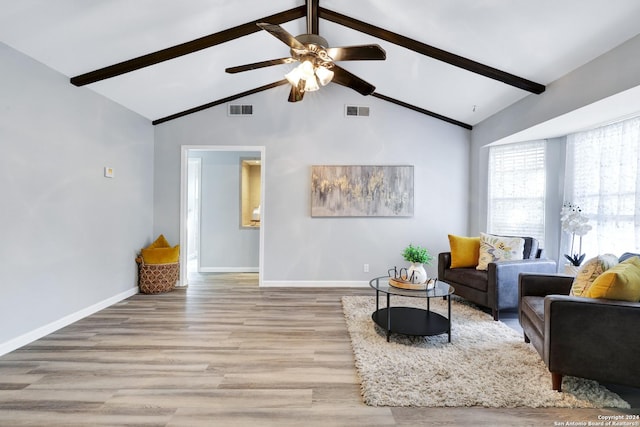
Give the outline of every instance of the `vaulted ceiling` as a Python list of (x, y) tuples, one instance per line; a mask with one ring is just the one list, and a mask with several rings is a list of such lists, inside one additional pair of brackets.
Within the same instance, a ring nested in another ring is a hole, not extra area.
[[(325, 38), (332, 47), (377, 43), (386, 51), (386, 61), (341, 61), (340, 66), (377, 87), (373, 96), (468, 128), (526, 96), (543, 92), (548, 84), (640, 33), (640, 3), (636, 0), (550, 0), (527, 1), (499, 0), (306, 0), (237, 0), (0, 0), (0, 41), (69, 77), (70, 83), (91, 89), (157, 123), (229, 101), (260, 90), (281, 91), (285, 103), (289, 90), (282, 82), (283, 76), (296, 64), (284, 64), (236, 74), (226, 74), (224, 68), (288, 56), (288, 47), (255, 25), (256, 21), (279, 24), (293, 35), (307, 33), (307, 10), (311, 10), (311, 29)], [(295, 108), (305, 108), (322, 90), (308, 94)], [(335, 97), (344, 92), (333, 91)]]

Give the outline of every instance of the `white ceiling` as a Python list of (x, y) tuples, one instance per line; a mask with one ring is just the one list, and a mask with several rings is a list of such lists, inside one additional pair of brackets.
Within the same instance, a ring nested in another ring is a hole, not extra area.
[[(546, 85), (640, 33), (640, 0), (551, 0), (525, 1), (503, 0), (354, 0), (319, 0), (319, 6), (348, 16), (535, 82)], [(0, 0), (0, 41), (66, 75), (72, 77), (246, 23), (305, 4), (304, 0), (243, 0)], [(251, 35), (120, 76), (91, 84), (87, 87), (150, 119), (155, 120), (280, 80), (293, 65), (282, 65), (236, 74), (224, 73), (226, 67), (289, 56), (288, 48), (268, 33), (261, 31)], [(341, 62), (341, 66), (376, 86), (376, 92), (473, 126), (530, 93), (433, 59), (415, 52), (320, 18), (318, 31), (333, 46), (378, 43), (387, 51), (387, 61)], [(295, 35), (307, 32), (305, 18), (282, 24), (285, 29)]]

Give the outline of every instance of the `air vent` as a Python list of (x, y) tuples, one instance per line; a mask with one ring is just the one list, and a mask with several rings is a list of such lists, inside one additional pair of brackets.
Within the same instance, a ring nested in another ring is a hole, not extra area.
[(345, 115), (349, 117), (354, 116), (369, 116), (369, 107), (359, 106), (346, 105), (345, 108)]
[(235, 116), (252, 115), (253, 113), (253, 106), (251, 105), (247, 105), (229, 104), (228, 107), (228, 115), (231, 116)]

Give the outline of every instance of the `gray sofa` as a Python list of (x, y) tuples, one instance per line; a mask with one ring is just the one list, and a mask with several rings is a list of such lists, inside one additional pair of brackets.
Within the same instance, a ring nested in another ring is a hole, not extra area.
[[(550, 371), (553, 390), (561, 391), (563, 375), (567, 375), (595, 380), (601, 382), (640, 387), (640, 334), (637, 329), (640, 324), (640, 303), (569, 296), (573, 278), (569, 276), (540, 274), (521, 274), (519, 278), (519, 321), (523, 329), (525, 342), (530, 342), (538, 352)], [(623, 260), (633, 254), (625, 254), (619, 259)]]
[(555, 261), (543, 258), (543, 250), (539, 248), (538, 240), (530, 237), (524, 237), (525, 241), (523, 260), (509, 261), (502, 261), (488, 264), (488, 270), (476, 270), (475, 267), (451, 269), (451, 252), (443, 252), (438, 255), (438, 279), (452, 285), (455, 289), (455, 294), (474, 303), (491, 309), (494, 320), (499, 320), (499, 310), (504, 309), (516, 309), (518, 305), (518, 275), (524, 272), (553, 273), (557, 272), (557, 265)]

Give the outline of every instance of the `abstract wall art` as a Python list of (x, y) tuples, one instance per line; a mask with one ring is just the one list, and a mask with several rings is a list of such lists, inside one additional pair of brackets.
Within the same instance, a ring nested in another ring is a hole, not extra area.
[(311, 172), (311, 217), (408, 217), (413, 216), (414, 204), (414, 189), (413, 166), (397, 166), (343, 165), (339, 166), (313, 165)]

